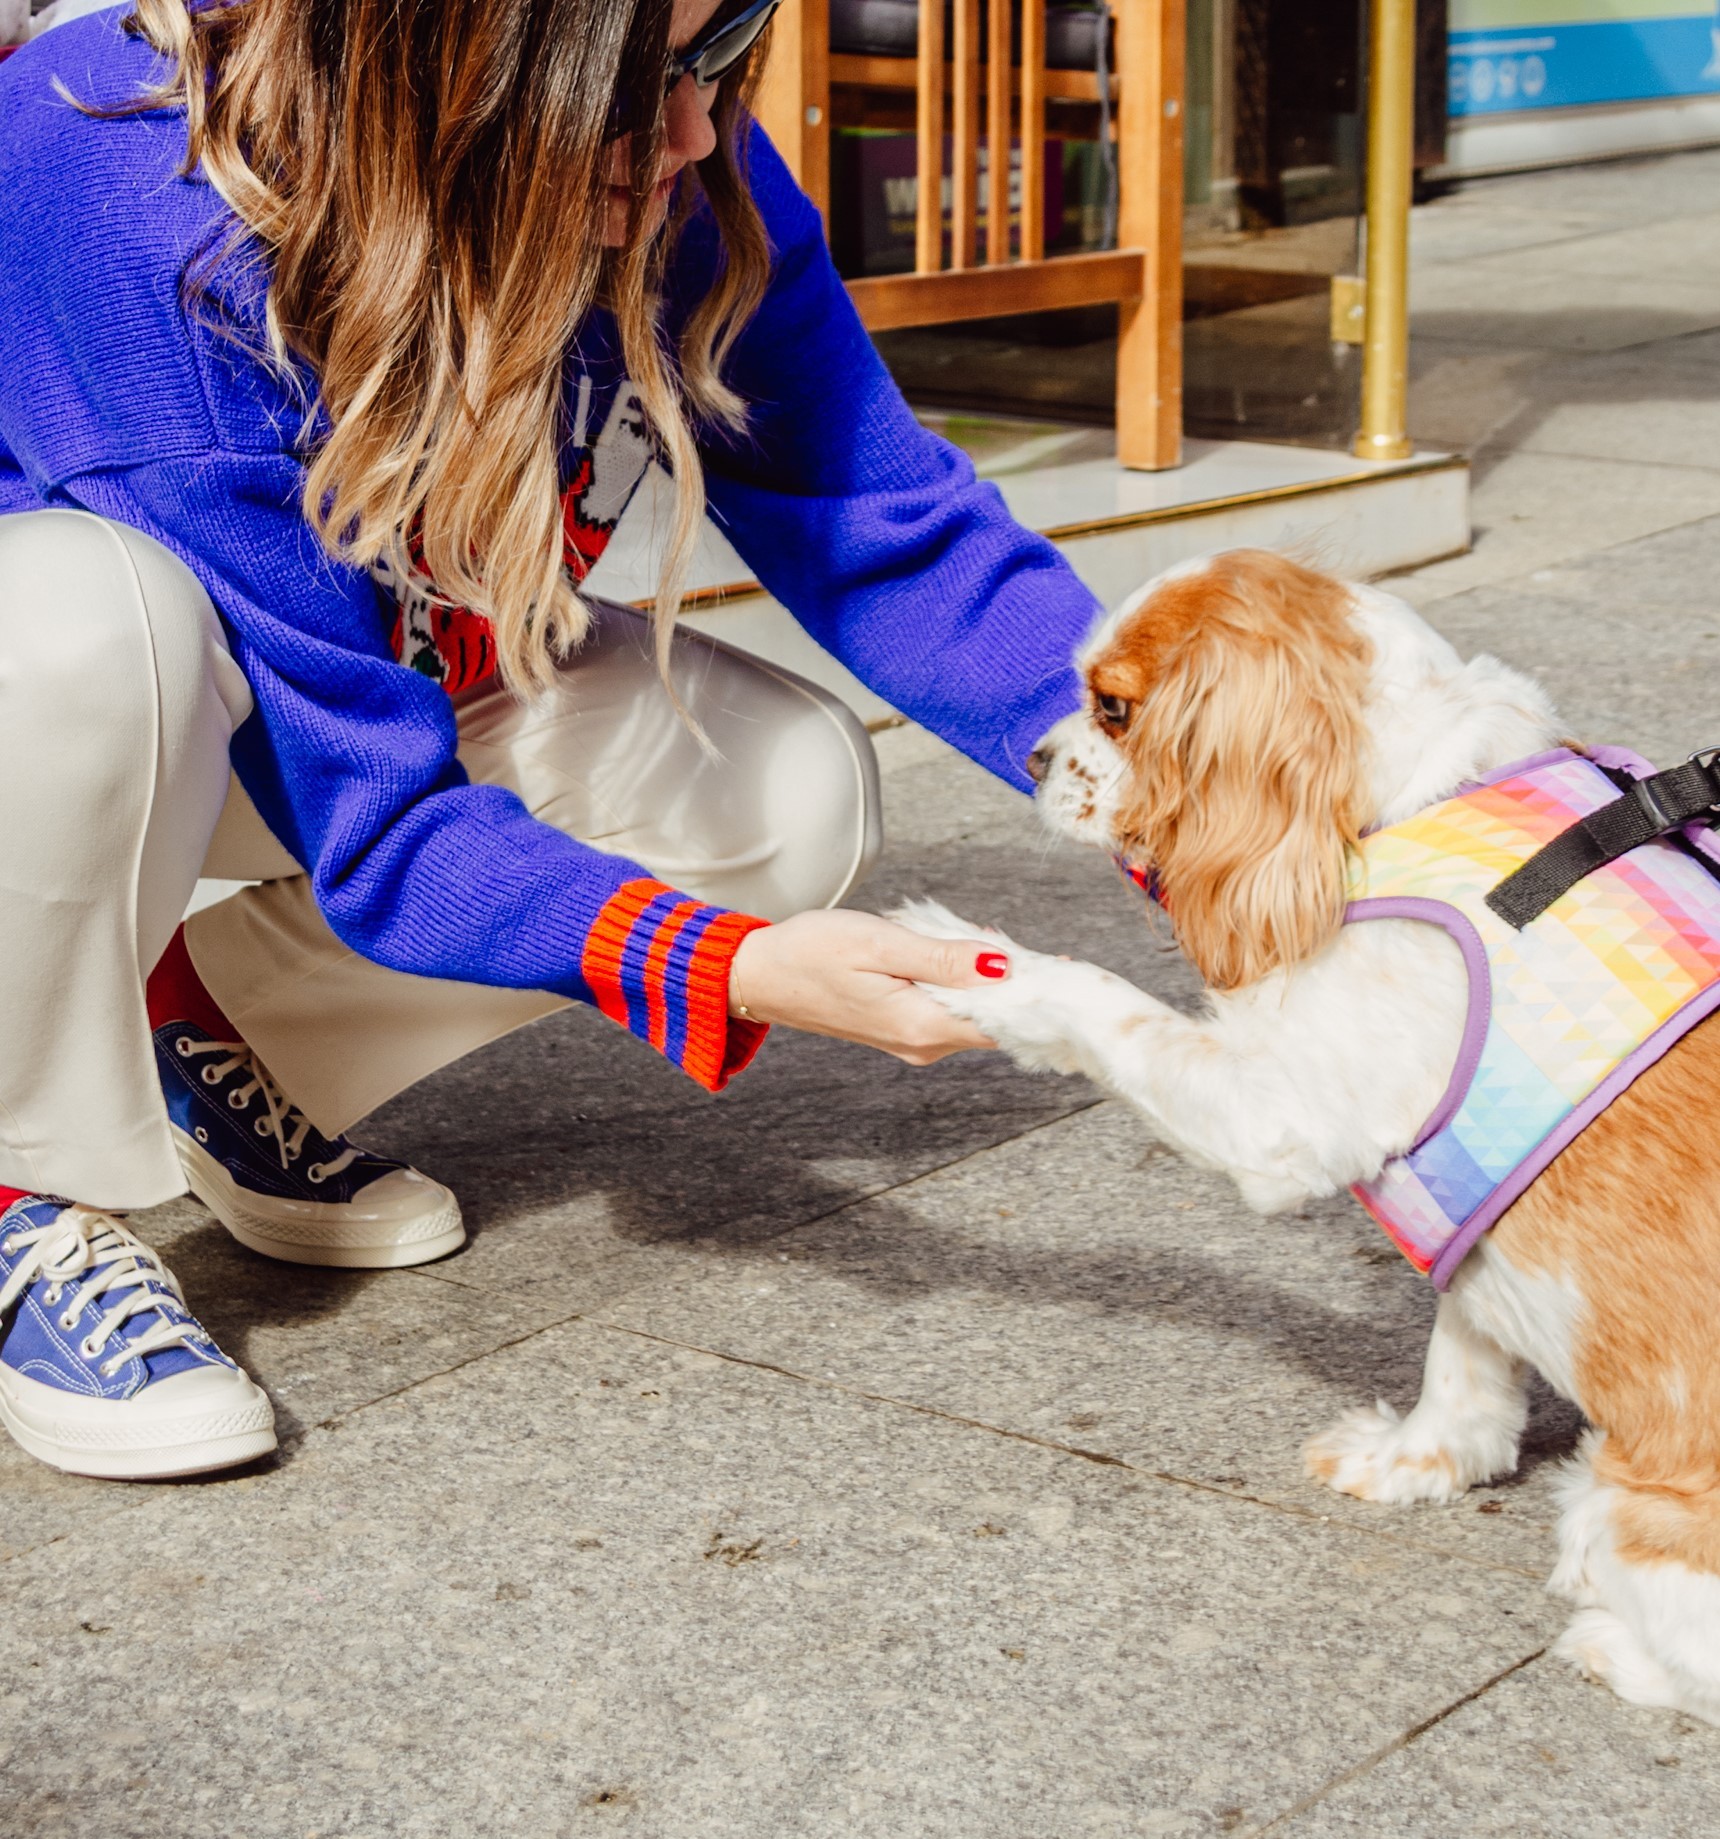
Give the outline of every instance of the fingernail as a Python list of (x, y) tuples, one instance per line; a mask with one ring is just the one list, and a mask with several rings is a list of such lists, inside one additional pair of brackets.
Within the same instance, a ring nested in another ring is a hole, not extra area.
[(1002, 979), (1008, 974), (1009, 962), (1004, 954), (992, 952), (979, 954), (975, 962), (975, 969), (978, 974), (989, 979)]

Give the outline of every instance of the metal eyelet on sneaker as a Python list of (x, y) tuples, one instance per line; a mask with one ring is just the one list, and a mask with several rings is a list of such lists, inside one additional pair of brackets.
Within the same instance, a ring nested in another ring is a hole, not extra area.
[(202, 1079), (205, 1084), (213, 1086), (220, 1082), (220, 1075), (212, 1064), (204, 1067), (201, 1074)]
[(76, 1312), (66, 1312), (59, 1317), (59, 1326), (63, 1331), (70, 1332), (75, 1326), (78, 1318)]
[(254, 1131), (261, 1137), (266, 1137), (269, 1133), (269, 1121), (267, 1116), (260, 1116), (254, 1123)]
[(95, 1359), (100, 1353), (101, 1349), (93, 1335), (85, 1338), (79, 1347), (79, 1352), (87, 1359)]
[(103, 1377), (111, 1379), (117, 1372), (120, 1366), (124, 1364), (124, 1358), (103, 1362), (99, 1370)]
[(194, 1047), (190, 1037), (182, 1036), (177, 1038), (175, 1046), (177, 1053), (182, 1057), (189, 1057)]
[(44, 1294), (43, 1301), (50, 1307), (57, 1303), (64, 1292), (64, 1285), (58, 1282), (51, 1284)]
[(209, 1140), (207, 1130), (201, 1126), (196, 1126), (194, 1129), (194, 1134), (197, 1141), (201, 1144), (207, 1144)]
[(236, 1110), (244, 1110), (247, 1106), (248, 1100), (237, 1090), (228, 1095), (227, 1101), (230, 1107)]
[(327, 1172), (320, 1163), (313, 1163), (306, 1170), (307, 1179), (314, 1185), (321, 1185), (327, 1178)]
[(8, 1237), (0, 1247), (0, 1251), (7, 1255), (15, 1253), (19, 1249), (18, 1240)]

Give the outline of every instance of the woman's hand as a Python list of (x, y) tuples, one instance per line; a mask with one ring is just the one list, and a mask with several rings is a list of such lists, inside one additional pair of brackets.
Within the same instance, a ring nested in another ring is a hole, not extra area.
[(746, 935), (733, 957), (730, 980), (730, 1013), (870, 1045), (914, 1065), (926, 1065), (958, 1051), (995, 1045), (969, 1022), (953, 1016), (915, 986), (917, 981), (964, 989), (1007, 974), (1007, 960), (984, 940), (956, 941), (926, 938), (890, 921), (856, 911), (808, 911)]

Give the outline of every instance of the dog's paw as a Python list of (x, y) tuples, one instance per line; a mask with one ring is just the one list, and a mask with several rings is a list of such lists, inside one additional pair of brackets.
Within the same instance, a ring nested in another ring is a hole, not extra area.
[(1098, 1032), (1105, 1027), (1104, 986), (1110, 975), (1082, 961), (1055, 959), (1011, 947), (1009, 975), (1001, 982), (965, 989), (919, 986), (954, 1013), (969, 1019), (1026, 1069), (1072, 1073), (1095, 1070), (1099, 1062)]
[(1627, 1702), (1648, 1707), (1675, 1708), (1690, 1711), (1712, 1723), (1720, 1720), (1713, 1694), (1685, 1694), (1665, 1667), (1645, 1648), (1635, 1631), (1624, 1620), (1602, 1607), (1581, 1608), (1552, 1648), (1554, 1656), (1576, 1667), (1585, 1676), (1612, 1689)]
[(1473, 1486), (1508, 1470), (1515, 1465), (1516, 1447), (1504, 1448), (1496, 1434), (1483, 1434), (1467, 1440), (1447, 1434), (1437, 1438), (1412, 1414), (1407, 1420), (1382, 1400), (1372, 1409), (1354, 1409), (1303, 1447), (1305, 1472), (1337, 1491), (1379, 1504), (1398, 1505), (1419, 1502), (1450, 1503)]
[(1045, 1009), (1014, 975), (995, 987), (960, 989), (923, 985), (919, 987), (952, 1013), (969, 1020), (1025, 1069), (1072, 1074), (1083, 1070), (1080, 1055), (1055, 1013)]
[(1056, 1002), (1055, 971), (1072, 968), (1069, 961), (1052, 958), (1023, 946), (998, 929), (969, 923), (938, 902), (915, 899), (893, 910), (887, 917), (927, 937), (979, 941), (994, 946), (1008, 958), (1009, 970), (1005, 980), (965, 989), (928, 984), (918, 986), (954, 1014), (972, 1022), (1027, 1069), (1069, 1073), (1081, 1070), (1081, 1061), (1073, 1049), (1068, 1005)]
[(961, 940), (976, 939), (994, 946), (1009, 959), (1006, 978), (963, 990), (927, 984), (918, 986), (953, 1013), (975, 1024), (1026, 1069), (1096, 1075), (1105, 1058), (1107, 1042), (1125, 1011), (1151, 1001), (1119, 978), (1085, 961), (1052, 956), (1027, 948), (995, 928), (972, 925), (934, 901), (912, 901), (887, 916), (925, 936)]

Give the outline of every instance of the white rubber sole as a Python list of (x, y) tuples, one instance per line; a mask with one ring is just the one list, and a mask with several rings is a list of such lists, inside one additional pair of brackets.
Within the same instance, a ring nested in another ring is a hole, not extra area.
[(196, 1141), (175, 1127), (172, 1133), (191, 1191), (240, 1243), (261, 1254), (284, 1262), (337, 1268), (386, 1269), (417, 1265), (444, 1257), (463, 1245), (466, 1235), (458, 1202), (450, 1190), (411, 1170), (400, 1171), (363, 1192), (378, 1197), (372, 1206), (286, 1201), (274, 1202), (238, 1187), (224, 1166)]
[(159, 1381), (127, 1401), (70, 1395), (0, 1364), (0, 1424), (29, 1455), (64, 1472), (108, 1479), (154, 1480), (212, 1472), (253, 1461), (278, 1447), (272, 1408), (266, 1395), (242, 1372), (228, 1368), (206, 1368)]

